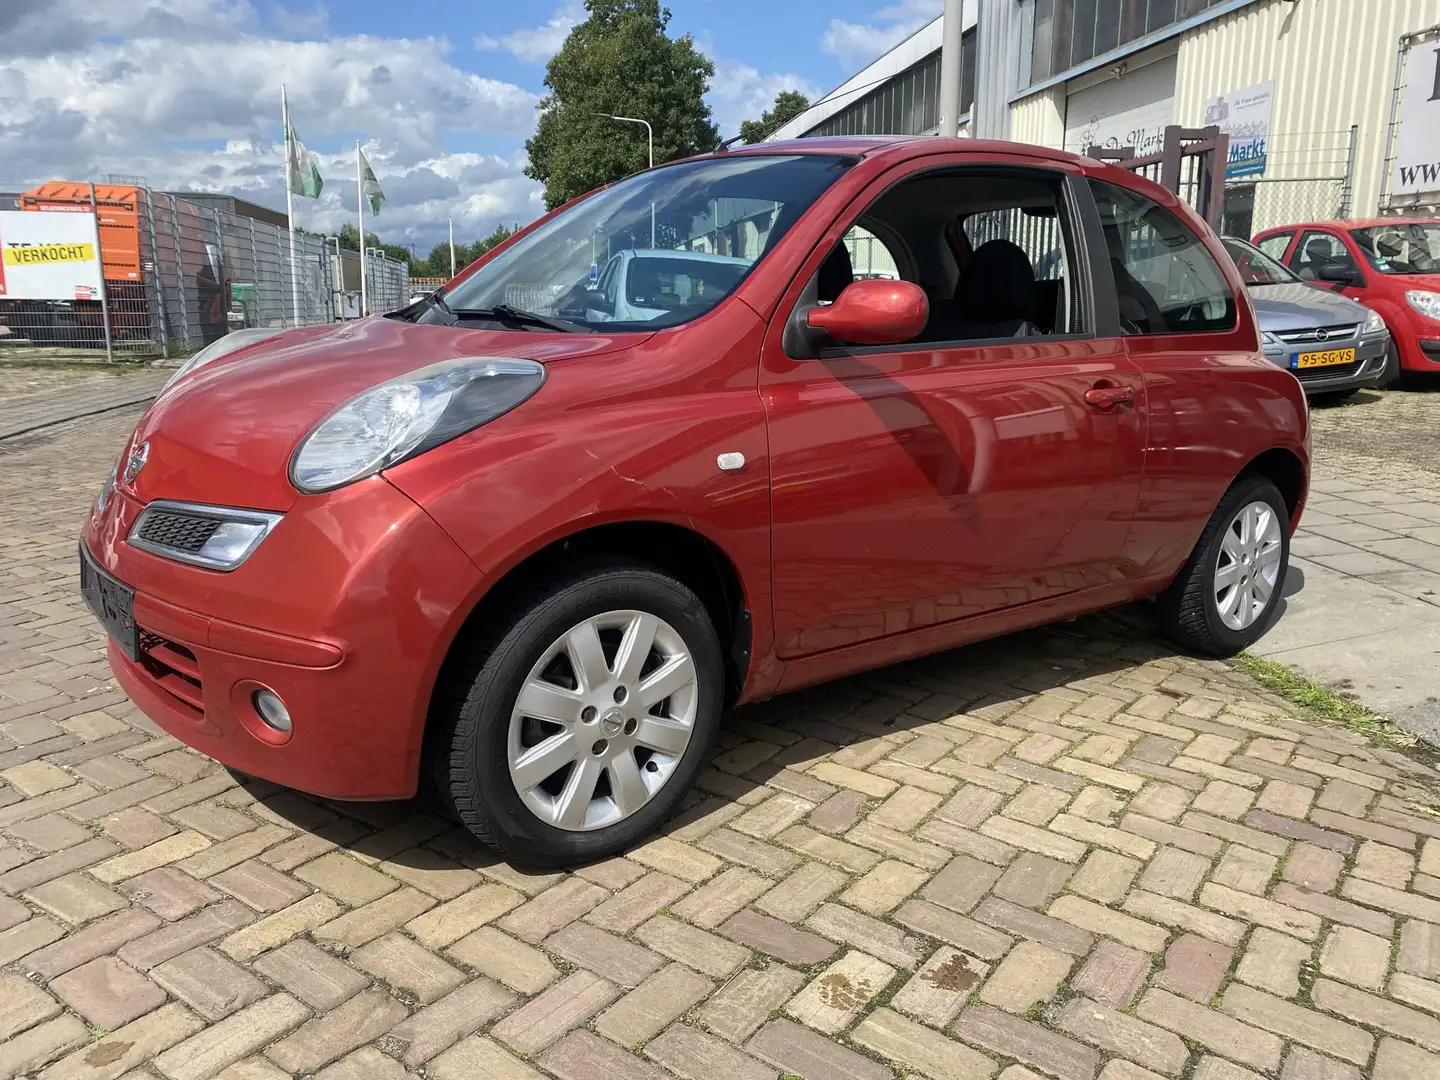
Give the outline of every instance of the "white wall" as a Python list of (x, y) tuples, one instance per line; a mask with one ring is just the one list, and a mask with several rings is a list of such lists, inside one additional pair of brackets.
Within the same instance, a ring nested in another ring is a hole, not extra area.
[[(1359, 125), (1352, 216), (1370, 216), (1376, 212), (1383, 168), (1399, 36), (1440, 23), (1440, 0), (1299, 0), (1295, 4), (1272, 0), (1211, 22), (1184, 36), (1180, 48), (1175, 103), (1177, 124), (1201, 126), (1205, 100), (1271, 79), (1275, 81), (1266, 178), (1332, 174), (1343, 169), (1344, 150), (1351, 125)], [(1283, 206), (1284, 193), (1263, 183), (1258, 188), (1256, 229), (1282, 222), (1259, 220), (1268, 200), (1271, 214), (1294, 217), (1300, 206)], [(1294, 201), (1301, 186), (1290, 185)]]

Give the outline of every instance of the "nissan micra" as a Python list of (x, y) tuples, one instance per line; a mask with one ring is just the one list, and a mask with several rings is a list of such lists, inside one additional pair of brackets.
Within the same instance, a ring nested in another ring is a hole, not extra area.
[[(811, 139), (704, 156), (647, 171), (557, 209), (478, 261), (443, 289), (397, 312), (342, 325), (230, 334), (186, 364), (143, 416), (91, 509), (80, 546), (82, 592), (109, 634), (109, 660), (124, 690), (166, 731), (236, 770), (322, 796), (356, 801), (407, 798), (428, 777), (475, 835), (521, 860), (576, 864), (627, 848), (671, 816), (708, 756), (725, 710), (825, 680), (1104, 607), (1154, 597), (1161, 625), (1189, 650), (1225, 656), (1254, 643), (1274, 614), (1308, 483), (1308, 416), (1301, 384), (1265, 359), (1244, 286), (1214, 234), (1167, 191), (1112, 166), (1040, 148), (981, 140)], [(617, 305), (596, 271), (627, 251), (673, 254), (619, 260), (646, 268), (642, 304)], [(855, 278), (880, 263), (894, 276)]]

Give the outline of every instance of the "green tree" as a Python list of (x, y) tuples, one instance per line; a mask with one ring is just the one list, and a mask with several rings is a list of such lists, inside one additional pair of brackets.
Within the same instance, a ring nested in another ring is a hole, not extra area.
[[(455, 244), (455, 267), (457, 272), (513, 235), (521, 227), (518, 223), (514, 226), (498, 225), (490, 235), (471, 245)], [(412, 273), (417, 275), (449, 278), (451, 271), (450, 243), (444, 242), (433, 247), (424, 261), (415, 264)]]
[[(419, 275), (423, 273), (424, 263), (414, 260), (409, 249), (403, 246), (382, 242), (376, 233), (366, 232), (365, 237), (366, 250), (379, 251), (397, 261), (408, 264), (412, 274)], [(360, 234), (357, 226), (347, 221), (337, 235), (342, 249), (356, 251), (360, 250)]]
[(666, 34), (671, 13), (656, 0), (586, 0), (587, 19), (573, 28), (560, 51), (549, 61), (536, 133), (525, 145), (530, 159), (525, 174), (545, 185), (545, 200), (549, 208), (635, 172), (647, 165), (647, 139), (643, 126), (608, 120), (597, 113), (615, 113), (644, 119), (653, 126), (656, 164), (713, 149), (719, 137), (704, 97), (714, 73), (713, 63), (698, 51), (688, 34), (674, 40)]
[(739, 133), (745, 144), (753, 144), (761, 142), (769, 135), (795, 117), (809, 109), (810, 105), (808, 97), (799, 91), (785, 90), (778, 93), (771, 108), (763, 113), (758, 121), (746, 121), (741, 124)]

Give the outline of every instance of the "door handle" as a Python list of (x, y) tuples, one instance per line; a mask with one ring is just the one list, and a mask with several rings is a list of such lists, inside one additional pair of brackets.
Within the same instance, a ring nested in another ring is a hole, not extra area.
[(1086, 403), (1101, 410), (1108, 410), (1120, 404), (1128, 404), (1134, 401), (1134, 387), (1126, 386), (1098, 385), (1086, 391), (1084, 397)]

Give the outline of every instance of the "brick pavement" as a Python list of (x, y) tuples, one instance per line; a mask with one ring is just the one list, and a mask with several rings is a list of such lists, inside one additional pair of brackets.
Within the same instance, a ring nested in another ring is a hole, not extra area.
[(1435, 772), (1341, 730), (1300, 722), (1224, 665), (1174, 657), (1116, 617), (1092, 618), (874, 673), (746, 710), (732, 717), (699, 789), (664, 835), (624, 856), (568, 874), (533, 873), (498, 862), (426, 804), (339, 806), (235, 777), (154, 730), (112, 687), (97, 631), (74, 592), (74, 538), (81, 514), (133, 416), (114, 415), (31, 438), (2, 458), (13, 496), (0, 509), (0, 1080), (271, 1080), (276, 1077), (540, 1080), (889, 1079), (904, 1075), (939, 1080), (1254, 1080), (1429, 1080), (1440, 1074), (1440, 831)]
[[(87, 371), (45, 371), (33, 376), (16, 375), (13, 369), (0, 369), (0, 439), (14, 438), (77, 418), (104, 414), (146, 402), (153, 398), (174, 373), (173, 369), (152, 368), (143, 370), (129, 370), (122, 374)], [(36, 388), (24, 393), (10, 393), (11, 386)]]
[(1312, 412), (1315, 460), (1309, 505), (1292, 547), (1292, 563), (1278, 620), (1256, 647), (1258, 654), (1290, 665), (1328, 686), (1346, 692), (1440, 746), (1440, 580), (1440, 443), (1432, 436), (1440, 394), (1423, 392), (1363, 393), (1344, 406), (1317, 406)]

